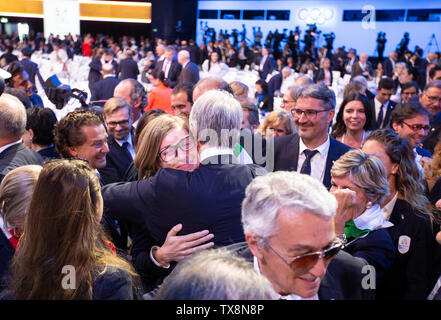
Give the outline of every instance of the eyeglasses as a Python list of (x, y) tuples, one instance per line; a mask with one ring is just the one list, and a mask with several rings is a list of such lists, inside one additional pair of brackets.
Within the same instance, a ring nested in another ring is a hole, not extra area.
[(169, 146), (161, 150), (158, 154), (158, 155), (163, 162), (169, 162), (178, 157), (178, 149), (180, 149), (185, 152), (190, 150), (194, 148), (195, 144), (194, 139), (190, 136), (188, 135), (181, 139), (177, 144)]
[(403, 123), (411, 129), (411, 130), (416, 132), (421, 130), (422, 128), (425, 132), (429, 132), (429, 131), (431, 128), (431, 126), (427, 125), (416, 124), (412, 125), (408, 124), (407, 123), (403, 121)]
[(303, 110), (294, 108), (292, 109), (291, 110), (292, 116), (296, 118), (299, 118), (304, 114), (307, 119), (310, 120), (315, 120), (317, 116), (318, 113), (322, 112), (326, 112), (331, 110), (330, 108), (323, 110)]
[(117, 127), (115, 126), (119, 125), (123, 127), (127, 127), (128, 126), (130, 121), (127, 119), (128, 120), (117, 121), (119, 122), (113, 121), (107, 122), (107, 125), (110, 127)]
[(428, 96), (425, 92), (425, 94), (429, 101), (433, 103), (437, 102), (441, 103), (441, 97), (432, 96)]
[(296, 256), (291, 262), (286, 261), (283, 257), (268, 244), (271, 250), (275, 253), (293, 270), (308, 270), (314, 266), (320, 258), (323, 258), (324, 262), (327, 263), (336, 256), (343, 247), (344, 246), (342, 242), (336, 239), (330, 246), (330, 247), (320, 251), (308, 253)]

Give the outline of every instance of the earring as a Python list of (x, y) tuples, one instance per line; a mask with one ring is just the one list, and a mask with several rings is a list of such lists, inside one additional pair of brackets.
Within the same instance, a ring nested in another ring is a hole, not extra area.
[(369, 201), (366, 206), (366, 209), (368, 209), (372, 208), (373, 205), (371, 201)]

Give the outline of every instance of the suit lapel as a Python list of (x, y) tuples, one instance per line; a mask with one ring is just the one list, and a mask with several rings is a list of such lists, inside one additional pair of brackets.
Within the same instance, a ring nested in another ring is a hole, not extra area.
[[(292, 158), (293, 167), (293, 171), (297, 171), (298, 162), (299, 152), (299, 140), (300, 138), (298, 134), (295, 134), (293, 137), (292, 150), (292, 154), (293, 160)], [(290, 144), (288, 144), (290, 143), (286, 144), (286, 147), (289, 148)]]
[(336, 145), (336, 140), (330, 137), (330, 142), (327, 159), (326, 158), (325, 174), (323, 180), (323, 184), (329, 189), (331, 186), (331, 176), (330, 172), (333, 164), (338, 158), (340, 155), (339, 149), (337, 143)]

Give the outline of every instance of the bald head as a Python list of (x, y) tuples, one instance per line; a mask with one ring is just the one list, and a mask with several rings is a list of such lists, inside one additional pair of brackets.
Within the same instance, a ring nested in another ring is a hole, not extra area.
[(362, 63), (364, 63), (368, 61), (368, 55), (365, 53), (361, 53), (359, 59)]
[(25, 130), (26, 124), (26, 111), (24, 105), (16, 97), (6, 93), (3, 93), (0, 97), (0, 146), (3, 146), (7, 144), (11, 143), (20, 139), (23, 134)]
[(197, 102), (195, 101), (204, 93), (210, 90), (217, 89), (228, 91), (229, 93), (233, 94), (232, 90), (229, 86), (227, 82), (220, 78), (216, 77), (210, 77), (202, 79), (198, 82), (194, 88), (193, 93), (193, 102)]
[(190, 53), (186, 50), (183, 50), (179, 51), (177, 59), (180, 64), (183, 65), (190, 60)]
[(293, 84), (293, 86), (305, 86), (311, 84), (313, 84), (313, 82), (310, 78), (305, 75), (299, 74)]

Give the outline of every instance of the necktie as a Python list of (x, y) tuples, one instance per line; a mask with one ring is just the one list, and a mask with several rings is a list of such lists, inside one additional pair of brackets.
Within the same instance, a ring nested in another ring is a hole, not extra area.
[(123, 149), (126, 156), (129, 160), (130, 163), (133, 159), (132, 158), (132, 156), (129, 150), (128, 151), (129, 142), (125, 141), (122, 145), (122, 149)]
[(167, 67), (168, 61), (167, 60), (164, 60), (162, 72), (163, 71), (165, 75)]
[(303, 151), (305, 152), (304, 153), (306, 157), (306, 158), (302, 166), (300, 173), (310, 175), (311, 173), (311, 159), (317, 152), (318, 154), (318, 150), (312, 150), (307, 149)]
[(379, 127), (380, 129), (383, 121), (383, 111), (384, 105), (382, 104), (380, 108), (380, 110), (377, 120), (378, 129)]

